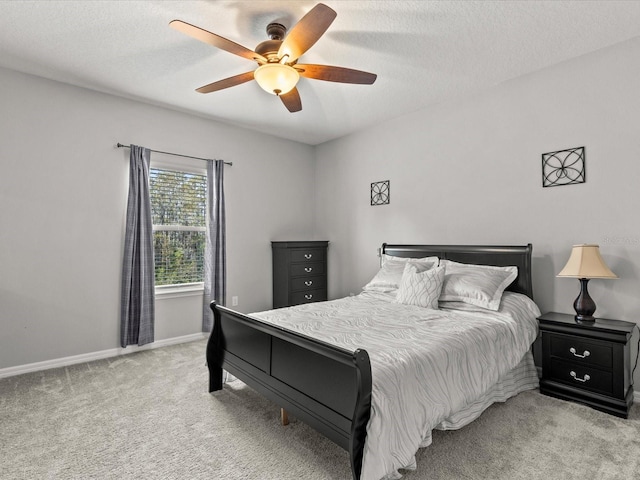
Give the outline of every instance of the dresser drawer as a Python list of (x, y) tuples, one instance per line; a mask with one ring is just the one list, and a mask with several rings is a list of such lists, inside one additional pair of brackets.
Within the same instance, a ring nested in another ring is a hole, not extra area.
[(613, 365), (613, 349), (612, 344), (591, 342), (576, 336), (570, 336), (558, 334), (549, 334), (550, 354), (553, 357), (559, 357), (581, 365), (592, 365), (602, 369), (611, 369)]
[(320, 288), (326, 288), (326, 276), (314, 276), (312, 277), (299, 277), (291, 279), (291, 291), (316, 290)]
[(308, 276), (325, 274), (325, 263), (297, 263), (295, 264), (291, 264), (290, 269), (290, 273), (291, 277), (304, 276)]
[(290, 253), (291, 262), (325, 262), (326, 249), (318, 248), (305, 248), (303, 249), (292, 249)]
[(584, 390), (588, 390), (606, 395), (613, 395), (613, 373), (588, 366), (553, 358), (550, 363), (550, 370), (545, 377), (550, 380), (554, 380), (569, 385), (576, 386)]
[(295, 305), (320, 301), (327, 301), (327, 293), (325, 288), (319, 289), (311, 290), (295, 292), (290, 295), (291, 305)]

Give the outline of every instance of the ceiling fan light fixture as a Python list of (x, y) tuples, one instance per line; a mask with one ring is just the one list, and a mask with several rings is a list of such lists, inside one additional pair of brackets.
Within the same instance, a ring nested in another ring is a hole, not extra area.
[(299, 73), (293, 67), (279, 63), (266, 63), (257, 68), (254, 73), (254, 77), (260, 87), (270, 94), (277, 95), (282, 95), (291, 91), (296, 85), (300, 77)]
[(336, 18), (336, 12), (326, 5), (319, 3), (306, 13), (288, 32), (285, 26), (276, 22), (270, 23), (267, 27), (268, 40), (261, 42), (254, 51), (221, 36), (180, 20), (174, 20), (169, 23), (171, 27), (198, 40), (243, 58), (257, 62), (259, 66), (254, 70), (213, 82), (196, 89), (200, 93), (211, 93), (254, 80), (268, 93), (278, 96), (290, 113), (301, 111), (302, 105), (299, 92), (295, 89), (301, 75), (306, 78), (332, 82), (354, 84), (373, 84), (378, 76), (374, 74), (337, 66), (309, 64), (298, 64), (298, 59), (316, 43)]

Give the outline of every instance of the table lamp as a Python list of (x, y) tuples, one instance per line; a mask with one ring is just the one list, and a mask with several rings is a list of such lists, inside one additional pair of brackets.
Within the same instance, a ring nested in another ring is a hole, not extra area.
[(596, 309), (595, 303), (590, 296), (587, 289), (588, 279), (597, 278), (611, 279), (618, 278), (608, 267), (605, 263), (600, 254), (598, 245), (586, 244), (574, 245), (569, 259), (566, 265), (557, 275), (557, 277), (579, 278), (581, 285), (581, 290), (573, 305), (576, 312), (575, 320), (581, 322), (591, 322), (595, 321), (593, 314)]

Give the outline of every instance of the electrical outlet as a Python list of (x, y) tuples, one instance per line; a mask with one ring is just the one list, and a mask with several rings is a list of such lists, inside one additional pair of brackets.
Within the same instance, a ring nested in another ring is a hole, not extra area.
[(232, 296), (232, 306), (238, 306), (238, 296)]

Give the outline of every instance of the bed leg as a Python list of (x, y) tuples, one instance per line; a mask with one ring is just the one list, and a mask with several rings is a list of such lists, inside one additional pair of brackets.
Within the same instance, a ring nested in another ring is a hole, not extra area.
[(288, 415), (287, 411), (283, 408), (280, 409), (281, 419), (281, 424), (284, 426), (288, 425), (289, 423)]
[(223, 370), (222, 368), (209, 365), (209, 393), (220, 390), (223, 388)]
[(211, 301), (210, 306), (214, 317), (212, 331), (207, 342), (206, 355), (207, 364), (209, 372), (209, 393), (216, 391), (222, 390), (223, 386), (223, 371), (222, 367), (223, 361), (222, 353), (223, 347), (220, 313), (216, 308), (216, 303)]

